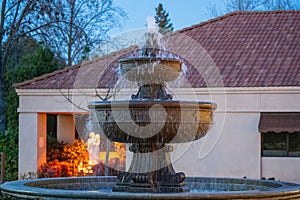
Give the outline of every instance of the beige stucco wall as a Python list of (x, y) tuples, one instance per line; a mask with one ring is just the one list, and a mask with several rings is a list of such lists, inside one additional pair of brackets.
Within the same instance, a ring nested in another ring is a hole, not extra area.
[[(189, 176), (249, 177), (247, 178), (274, 177), (286, 181), (300, 182), (300, 173), (295, 173), (300, 164), (300, 158), (260, 158), (261, 147), (260, 134), (258, 131), (258, 124), (260, 116), (260, 112), (300, 112), (300, 87), (279, 87), (277, 88), (220, 88), (207, 90), (207, 89), (173, 89), (171, 94), (175, 94), (175, 98), (185, 100), (194, 100), (213, 101), (219, 105), (215, 113), (215, 125), (207, 136), (193, 143), (178, 145), (174, 145), (175, 149), (171, 156), (174, 162), (174, 166), (177, 171), (184, 171)], [(20, 97), (20, 151), (19, 165), (22, 169), (19, 173), (35, 169), (36, 165), (36, 151), (35, 146), (30, 145), (32, 141), (36, 142), (37, 128), (37, 113), (56, 112), (62, 113), (79, 112), (84, 112), (74, 107), (56, 90), (50, 90), (46, 92), (41, 90), (17, 90)], [(97, 100), (97, 98), (92, 98), (94, 90), (84, 92), (84, 94), (75, 90), (72, 97), (75, 103), (80, 106), (86, 108), (87, 102)], [(130, 94), (125, 92), (123, 97), (118, 98), (129, 98)], [(127, 158), (130, 159), (129, 152)], [(286, 170), (287, 166), (291, 170)], [(283, 174), (281, 170), (286, 171)]]
[(220, 113), (216, 113), (215, 120), (216, 120), (215, 125), (205, 138), (200, 139), (199, 141), (193, 142), (185, 152), (175, 163), (176, 170), (181, 171), (185, 171), (188, 176), (198, 176), (239, 177), (260, 178), (260, 135), (257, 131), (257, 127), (259, 115), (255, 113), (249, 113), (246, 115), (242, 115), (238, 113), (227, 113), (224, 126), (218, 122), (218, 120)]
[(19, 132), (19, 139), (19, 166), (18, 170), (19, 176), (22, 176), (28, 174), (28, 172), (36, 172), (37, 167), (42, 163), (46, 162), (46, 128), (45, 124), (46, 120), (46, 114), (30, 113), (20, 113), (19, 118), (19, 126), (22, 127), (22, 131)]
[(273, 177), (277, 180), (285, 180), (287, 181), (300, 183), (299, 166), (300, 168), (300, 160), (299, 158), (291, 157), (282, 157), (278, 158), (274, 157), (263, 157), (262, 160), (262, 177), (270, 178)]
[(62, 115), (62, 114), (57, 116), (57, 132), (58, 132), (57, 136), (57, 140), (60, 141), (65, 142), (63, 143), (73, 144), (75, 136), (75, 125), (73, 115)]

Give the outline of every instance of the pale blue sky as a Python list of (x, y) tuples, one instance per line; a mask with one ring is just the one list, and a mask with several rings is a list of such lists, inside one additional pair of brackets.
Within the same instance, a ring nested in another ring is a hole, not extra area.
[(128, 15), (128, 19), (122, 30), (114, 30), (113, 33), (119, 33), (119, 32), (132, 30), (138, 28), (145, 28), (146, 24), (146, 16), (155, 16), (155, 9), (159, 3), (163, 4), (164, 9), (168, 11), (175, 30), (181, 29), (207, 20), (211, 18), (208, 9), (211, 5), (216, 5), (221, 8), (223, 4), (223, 0), (114, 0), (114, 4), (122, 7), (127, 14)]

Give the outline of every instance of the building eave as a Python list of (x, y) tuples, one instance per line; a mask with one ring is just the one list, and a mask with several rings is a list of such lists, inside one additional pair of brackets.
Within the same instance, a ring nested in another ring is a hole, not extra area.
[[(282, 87), (234, 87), (212, 88), (170, 88), (174, 93), (183, 94), (209, 94), (207, 93), (216, 94), (262, 94), (260, 93), (269, 94), (300, 94), (300, 86), (286, 86)], [(58, 96), (63, 94), (76, 95), (92, 95), (96, 94), (95, 89), (59, 89), (61, 90), (55, 89), (16, 89), (16, 93), (20, 96)], [(96, 91), (101, 94), (106, 94), (109, 88), (101, 88)], [(129, 89), (127, 93), (125, 88), (124, 92), (129, 94), (133, 90)]]

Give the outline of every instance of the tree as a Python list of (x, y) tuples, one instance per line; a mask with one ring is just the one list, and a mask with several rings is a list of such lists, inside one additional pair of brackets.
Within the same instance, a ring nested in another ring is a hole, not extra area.
[(56, 11), (53, 10), (51, 0), (3, 0), (1, 6), (0, 33), (0, 61), (1, 65), (0, 72), (0, 132), (4, 132), (6, 130), (5, 107), (4, 95), (5, 93), (5, 86), (6, 84), (4, 78), (7, 69), (15, 67), (18, 61), (18, 54), (17, 50), (21, 48), (16, 45), (20, 44), (19, 40), (24, 37), (31, 36), (35, 36), (39, 34), (39, 30), (48, 26), (53, 23), (55, 15), (57, 15)]
[[(10, 181), (19, 179), (18, 178), (18, 132), (15, 130), (9, 130), (8, 129), (7, 134), (0, 134), (0, 152), (4, 152), (6, 154), (5, 163), (5, 181)], [(5, 199), (7, 198), (2, 198)]]
[(13, 84), (17, 83), (34, 78), (53, 71), (63, 68), (65, 65), (65, 61), (61, 58), (57, 57), (50, 49), (50, 48), (41, 43), (37, 43), (34, 39), (30, 38), (22, 38), (23, 49), (19, 49), (19, 62), (15, 67), (8, 70), (5, 75), (6, 88), (5, 100), (10, 103), (6, 105), (6, 110), (7, 126), (9, 129), (18, 130), (18, 115), (17, 111), (18, 105), (18, 97), (16, 93), (13, 88)]
[(51, 72), (59, 68), (65, 64), (64, 60), (57, 58), (53, 52), (49, 48), (42, 44), (38, 43), (32, 38), (23, 38), (18, 41), (22, 44), (16, 46), (24, 45), (18, 51), (18, 63), (15, 67), (10, 69), (6, 71), (5, 78), (7, 89), (5, 96), (5, 100), (10, 103), (6, 105), (7, 122), (7, 126), (8, 130), (6, 134), (4, 133), (0, 133), (0, 151), (6, 153), (6, 171), (5, 176), (6, 181), (16, 180), (18, 176), (17, 170), (18, 166), (18, 117), (17, 109), (18, 105), (18, 97), (13, 88), (13, 83), (17, 82), (21, 82), (43, 74)]
[(260, 1), (262, 0), (227, 0), (225, 4), (226, 8), (228, 12), (233, 11), (249, 11), (257, 9), (260, 5)]
[(160, 3), (159, 3), (157, 8), (155, 8), (156, 13), (155, 20), (156, 24), (158, 25), (159, 31), (160, 33), (164, 34), (172, 32), (174, 28), (173, 29), (173, 24), (172, 24), (170, 19), (169, 17), (169, 13), (165, 10), (164, 9), (162, 4)]
[(299, 10), (300, 8), (300, 4), (299, 0), (298, 2), (294, 0), (262, 0), (261, 5), (262, 3), (262, 7), (266, 10)]
[(223, 10), (219, 8), (215, 5), (211, 5), (209, 9), (209, 13), (212, 17), (216, 17), (232, 11), (260, 11), (281, 10), (296, 10), (300, 9), (300, 4), (293, 0), (228, 0), (224, 2)]
[(20, 45), (23, 38), (30, 37), (43, 42), (46, 46), (50, 46), (52, 50), (55, 50), (56, 55), (65, 57), (70, 65), (83, 59), (94, 45), (99, 45), (99, 43), (107, 37), (107, 32), (116, 25), (118, 21), (125, 15), (121, 9), (112, 5), (113, 0), (63, 0), (3, 0), (1, 5), (0, 34), (0, 64), (0, 132), (6, 131), (5, 108), (5, 104), (4, 97), (6, 84), (4, 78), (7, 69), (11, 69), (18, 65), (19, 53)]
[(67, 63), (70, 66), (81, 61), (86, 58), (91, 49), (92, 49), (99, 45), (108, 38), (108, 32), (112, 29), (121, 26), (122, 19), (126, 19), (126, 15), (122, 9), (113, 5), (113, 0), (63, 0), (56, 4), (56, 10), (60, 10), (63, 11), (63, 15), (58, 15), (58, 21), (54, 27), (50, 27), (47, 31), (50, 38), (48, 45), (53, 47), (57, 52), (66, 57)]

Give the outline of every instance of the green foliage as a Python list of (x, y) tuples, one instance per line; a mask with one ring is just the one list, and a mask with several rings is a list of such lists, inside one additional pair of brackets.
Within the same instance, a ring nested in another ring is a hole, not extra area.
[(166, 10), (164, 10), (163, 6), (160, 2), (157, 8), (155, 8), (156, 14), (155, 19), (157, 26), (158, 24), (159, 32), (163, 34), (164, 34), (168, 33), (173, 32), (173, 25), (169, 17), (169, 13), (166, 12)]
[(5, 177), (5, 181), (10, 181), (18, 179), (18, 131), (16, 130), (11, 130), (6, 133), (7, 134), (0, 133), (0, 152), (4, 152), (6, 155)]
[(91, 49), (87, 46), (85, 46), (83, 50), (81, 60), (84, 61), (89, 59), (89, 55), (91, 51)]
[[(42, 75), (53, 71), (63, 67), (65, 62), (60, 58), (55, 55), (48, 47), (38, 43), (32, 40), (28, 39), (28, 43), (24, 47), (21, 53), (19, 61), (17, 65), (6, 74), (6, 81), (10, 83), (15, 83), (34, 78), (34, 77)], [(29, 47), (29, 52), (28, 50)]]
[(50, 49), (38, 43), (31, 39), (27, 39), (27, 43), (22, 42), (25, 44), (18, 55), (20, 57), (18, 62), (16, 66), (7, 71), (5, 78), (6, 84), (6, 93), (5, 97), (6, 105), (6, 109), (7, 133), (0, 133), (0, 152), (6, 152), (6, 181), (14, 180), (18, 179), (18, 115), (17, 111), (18, 105), (18, 97), (13, 87), (13, 84), (19, 82), (30, 79), (43, 74), (51, 72), (61, 67), (63, 62), (60, 58), (55, 57), (54, 53), (50, 51)]
[(26, 44), (19, 55), (20, 57), (18, 64), (13, 68), (7, 71), (5, 78), (7, 88), (6, 93), (5, 99), (7, 103), (6, 104), (6, 115), (7, 125), (8, 129), (18, 129), (18, 115), (17, 111), (18, 103), (18, 97), (13, 87), (13, 83), (17, 83), (34, 78), (61, 68), (64, 66), (64, 61), (56, 56), (49, 48), (41, 44), (37, 43), (33, 39), (28, 39)]

